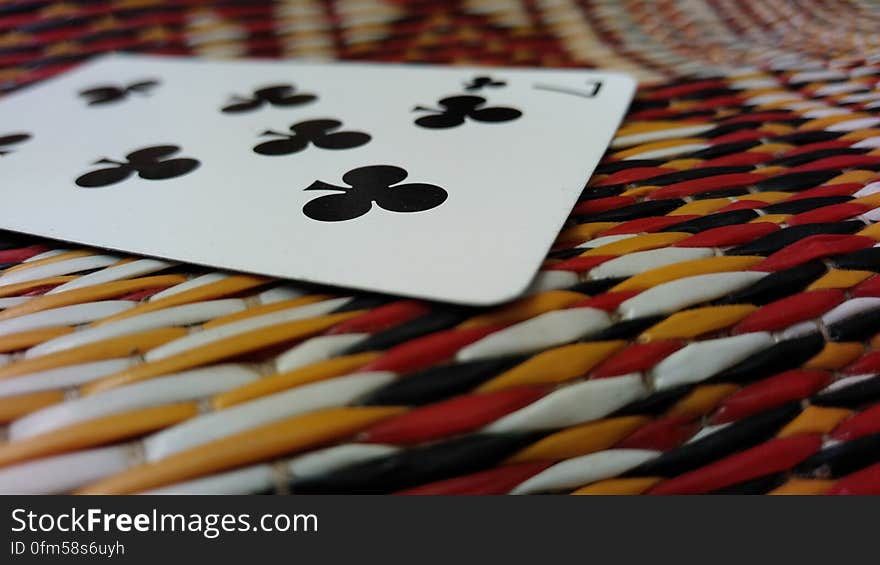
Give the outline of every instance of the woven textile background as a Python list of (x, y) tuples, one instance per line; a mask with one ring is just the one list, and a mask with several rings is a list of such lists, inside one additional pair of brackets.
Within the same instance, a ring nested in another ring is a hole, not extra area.
[[(606, 494), (747, 493), (880, 494), (880, 246), (880, 4), (866, 1), (695, 1), (464, 0), (456, 2), (377, 0), (223, 2), (122, 0), (73, 2), (12, 1), (0, 4), (0, 92), (11, 92), (111, 50), (210, 57), (277, 57), (620, 69), (637, 75), (643, 84), (610, 150), (590, 181), (525, 298), (496, 308), (476, 309), (317, 287), (124, 255), (10, 234), (0, 236), (0, 492), (434, 493), (459, 494), (547, 493)], [(503, 209), (487, 220), (487, 234), (504, 234)]]

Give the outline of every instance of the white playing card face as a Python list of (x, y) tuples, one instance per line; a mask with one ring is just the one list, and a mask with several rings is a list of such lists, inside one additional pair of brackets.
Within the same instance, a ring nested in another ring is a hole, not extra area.
[(273, 276), (467, 304), (490, 304), (514, 298), (527, 287), (619, 124), (633, 94), (636, 82), (622, 74), (588, 71), (352, 64), (313, 64), (269, 61), (209, 62), (186, 59), (114, 55), (0, 101), (0, 178), (3, 184), (2, 228), (136, 253)]

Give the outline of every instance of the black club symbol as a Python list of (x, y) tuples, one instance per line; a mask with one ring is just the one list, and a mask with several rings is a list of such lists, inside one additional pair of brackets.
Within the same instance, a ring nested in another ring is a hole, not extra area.
[(130, 153), (126, 155), (126, 163), (103, 158), (93, 164), (106, 164), (114, 166), (93, 171), (82, 175), (75, 181), (78, 186), (86, 188), (94, 188), (107, 186), (124, 180), (136, 172), (140, 178), (151, 180), (164, 180), (184, 175), (196, 169), (201, 164), (197, 159), (185, 158), (164, 159), (182, 149), (174, 145), (161, 145), (141, 149)]
[(310, 143), (322, 149), (347, 149), (357, 147), (368, 143), (371, 139), (370, 134), (354, 131), (335, 131), (343, 125), (340, 121), (329, 119), (319, 119), (300, 122), (289, 127), (290, 133), (281, 133), (270, 130), (266, 131), (261, 135), (275, 135), (283, 138), (262, 143), (254, 147), (254, 151), (259, 154), (273, 156), (290, 154), (299, 152), (307, 148)]
[(413, 111), (424, 111), (433, 112), (433, 115), (424, 116), (415, 120), (416, 125), (427, 128), (434, 129), (455, 127), (464, 123), (467, 118), (480, 122), (504, 122), (514, 120), (521, 116), (522, 112), (514, 108), (498, 107), (480, 108), (486, 103), (486, 99), (478, 96), (462, 95), (441, 99), (438, 103), (445, 110), (439, 110), (417, 106)]
[(465, 84), (465, 90), (470, 91), (477, 91), (487, 87), (491, 87), (495, 88), (499, 87), (506, 86), (506, 81), (495, 80), (488, 76), (478, 76), (473, 78), (470, 82)]
[(30, 139), (31, 135), (26, 133), (15, 133), (1, 136), (0, 137), (0, 156), (2, 156), (12, 152), (11, 150), (6, 148), (6, 146), (18, 144)]
[(307, 93), (297, 94), (295, 85), (288, 84), (286, 85), (275, 85), (255, 90), (251, 98), (234, 95), (231, 102), (220, 110), (225, 113), (237, 113), (251, 111), (259, 108), (265, 104), (276, 106), (298, 106), (317, 100), (317, 95)]
[(352, 188), (342, 187), (320, 181), (316, 181), (304, 190), (331, 190), (339, 193), (319, 197), (307, 203), (302, 212), (311, 219), (328, 222), (343, 221), (360, 217), (371, 210), (373, 202), (387, 211), (407, 213), (424, 211), (437, 207), (447, 199), (448, 193), (442, 188), (431, 184), (417, 183), (398, 184), (409, 176), (407, 171), (399, 167), (387, 165), (376, 165), (357, 168), (349, 171), (343, 175), (342, 180)]
[(160, 84), (157, 80), (145, 80), (122, 86), (104, 85), (80, 91), (79, 95), (88, 100), (88, 106), (101, 105), (120, 101), (126, 98), (132, 93), (148, 94), (154, 88)]

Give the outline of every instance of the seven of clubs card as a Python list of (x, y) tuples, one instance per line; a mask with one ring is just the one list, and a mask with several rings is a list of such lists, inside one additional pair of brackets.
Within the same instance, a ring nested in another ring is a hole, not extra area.
[(0, 176), (3, 186), (0, 228), (148, 255), (267, 275), (468, 304), (490, 304), (514, 298), (526, 288), (622, 119), (636, 85), (627, 75), (591, 71), (278, 62), (209, 62), (175, 58), (111, 55), (0, 101)]

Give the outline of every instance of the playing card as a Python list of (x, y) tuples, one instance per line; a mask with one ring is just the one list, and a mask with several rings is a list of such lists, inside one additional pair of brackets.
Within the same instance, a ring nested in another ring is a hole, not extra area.
[(176, 58), (112, 55), (0, 101), (0, 176), (4, 185), (0, 227), (129, 252), (273, 276), (469, 304), (486, 304), (512, 299), (526, 288), (617, 128), (635, 90), (635, 81), (622, 74), (587, 71), (254, 61), (210, 62)]

